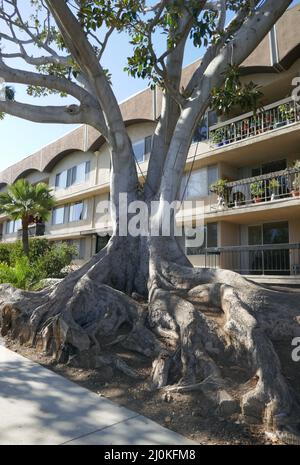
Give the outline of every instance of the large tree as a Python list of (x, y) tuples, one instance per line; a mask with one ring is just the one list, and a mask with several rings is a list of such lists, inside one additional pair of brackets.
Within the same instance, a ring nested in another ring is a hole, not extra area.
[[(56, 287), (39, 293), (20, 293), (6, 286), (1, 292), (2, 331), (52, 353), (58, 361), (94, 366), (110, 364), (130, 375), (136, 375), (117, 354), (120, 346), (143, 354), (153, 360), (152, 383), (158, 388), (181, 390), (200, 389), (209, 397), (215, 409), (240, 411), (244, 418), (264, 422), (270, 428), (279, 429), (283, 423), (292, 423), (297, 400), (282, 372), (281, 365), (273, 344), (276, 339), (291, 338), (299, 334), (299, 305), (296, 296), (266, 290), (227, 270), (193, 269), (172, 232), (169, 237), (131, 236), (124, 237), (119, 234), (120, 218), (118, 214), (119, 194), (128, 194), (128, 201), (143, 200), (148, 206), (153, 199), (160, 203), (155, 218), (149, 218), (160, 226), (165, 213), (164, 204), (176, 200), (194, 130), (210, 103), (213, 89), (222, 87), (228, 68), (237, 67), (250, 55), (290, 4), (291, 0), (162, 0), (149, 3), (145, 0), (65, 0), (33, 1), (3, 0), (0, 7), (1, 39), (16, 46), (18, 50), (12, 53), (2, 50), (0, 56), (0, 75), (9, 83), (27, 84), (29, 94), (40, 96), (49, 92), (70, 95), (78, 101), (77, 105), (51, 107), (23, 104), (13, 101), (0, 101), (0, 111), (33, 121), (49, 123), (83, 123), (94, 127), (104, 136), (110, 149), (112, 169), (110, 190), (113, 204), (113, 235), (108, 245), (79, 270), (71, 274)], [(155, 130), (145, 185), (140, 185), (132, 146), (110, 80), (109, 71), (102, 66), (103, 56), (115, 31), (127, 34), (134, 49), (126, 70), (134, 76), (149, 79), (151, 84), (161, 87), (163, 95), (160, 117)], [(202, 58), (187, 85), (182, 89), (182, 71), (184, 52), (192, 44), (205, 50)], [(24, 68), (17, 69), (9, 64), (13, 57), (24, 61)], [(244, 375), (238, 378), (230, 369), (231, 365), (240, 366)], [(34, 11), (32, 16), (24, 8), (24, 3)]]

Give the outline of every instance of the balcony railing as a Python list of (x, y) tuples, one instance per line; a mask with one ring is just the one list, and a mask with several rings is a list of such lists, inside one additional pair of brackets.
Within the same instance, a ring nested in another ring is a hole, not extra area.
[(210, 204), (210, 210), (222, 210), (230, 208), (239, 208), (251, 205), (261, 205), (267, 202), (275, 202), (282, 199), (300, 199), (300, 168), (290, 168), (288, 169), (263, 175), (226, 183), (223, 193), (218, 195), (217, 202), (211, 195)]
[(295, 244), (273, 244), (267, 245), (223, 247), (217, 248), (195, 249), (195, 248), (187, 250), (188, 255), (198, 255), (197, 266), (208, 268), (219, 268), (228, 269), (246, 275), (282, 275), (293, 276), (300, 275), (300, 243)]
[[(31, 225), (28, 229), (29, 237), (37, 237), (45, 235), (45, 224), (43, 223), (37, 223), (39, 224)], [(22, 229), (21, 229), (17, 231), (18, 238), (22, 236)]]
[(212, 147), (219, 147), (239, 141), (247, 139), (250, 137), (265, 133), (294, 123), (300, 121), (300, 108), (294, 100), (289, 98), (277, 102), (267, 106), (261, 111), (257, 112), (256, 115), (252, 112), (245, 114), (222, 123), (219, 123), (209, 128), (209, 140)]

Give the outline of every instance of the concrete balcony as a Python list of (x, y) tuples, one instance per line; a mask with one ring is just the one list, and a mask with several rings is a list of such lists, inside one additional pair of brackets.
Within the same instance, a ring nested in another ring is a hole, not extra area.
[(210, 203), (206, 209), (206, 213), (207, 217), (214, 217), (228, 219), (237, 217), (239, 221), (245, 222), (253, 220), (257, 221), (262, 220), (266, 221), (271, 219), (275, 220), (283, 215), (282, 211), (286, 217), (299, 216), (300, 196), (300, 168), (291, 168), (288, 169), (263, 175), (226, 183), (223, 193), (210, 195)]
[(247, 113), (237, 117), (215, 125), (209, 128), (209, 141), (212, 148), (220, 147), (251, 138), (283, 127), (288, 126), (300, 121), (300, 107), (295, 101), (290, 98), (286, 98), (264, 107), (263, 111), (259, 111), (256, 115), (252, 112)]
[(291, 168), (267, 174), (226, 183), (223, 192), (218, 194), (217, 201), (215, 204), (216, 196), (210, 196), (210, 210), (232, 208), (244, 208), (248, 206), (256, 206), (264, 202), (277, 202), (281, 200), (298, 200), (300, 197), (300, 168)]
[[(252, 111), (209, 127), (208, 132), (207, 139), (192, 144), (190, 148), (187, 160), (187, 169), (192, 166), (196, 169), (209, 165), (220, 163), (227, 163), (234, 167), (238, 168), (249, 165), (250, 163), (254, 165), (274, 158), (274, 154), (278, 153), (293, 154), (299, 152), (300, 122), (300, 107), (297, 106), (294, 101), (289, 98), (274, 103), (265, 107), (263, 113), (258, 112), (256, 121)], [(215, 137), (216, 131), (219, 131), (219, 135)]]

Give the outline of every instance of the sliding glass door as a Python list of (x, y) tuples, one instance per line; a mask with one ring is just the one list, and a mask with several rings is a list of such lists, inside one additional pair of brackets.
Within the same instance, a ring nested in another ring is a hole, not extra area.
[[(268, 223), (248, 227), (248, 244), (252, 246), (261, 246), (256, 249), (249, 252), (249, 274), (255, 274), (278, 275), (290, 275), (290, 264), (289, 249), (281, 248), (280, 245), (289, 243), (289, 231), (288, 222), (277, 222), (275, 223)], [(263, 246), (268, 246), (264, 248)]]

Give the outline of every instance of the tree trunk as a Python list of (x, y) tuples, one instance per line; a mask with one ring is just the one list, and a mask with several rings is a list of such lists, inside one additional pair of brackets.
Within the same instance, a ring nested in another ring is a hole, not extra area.
[(212, 415), (229, 416), (239, 414), (241, 421), (260, 423), (282, 434), (286, 427), (292, 428), (299, 418), (299, 393), (294, 392), (282, 372), (280, 359), (275, 349), (276, 340), (289, 340), (300, 335), (299, 295), (268, 290), (248, 281), (236, 273), (222, 270), (193, 269), (174, 238), (138, 238), (114, 236), (106, 247), (79, 270), (71, 274), (56, 286), (37, 293), (21, 291), (2, 285), (0, 296), (1, 334), (20, 339), (21, 343), (33, 345), (39, 350), (52, 354), (56, 361), (86, 367), (100, 367), (107, 364), (135, 379), (138, 374), (118, 355), (126, 350), (143, 354), (154, 362), (150, 381), (151, 388), (180, 392), (199, 390), (206, 396)]
[(22, 243), (24, 254), (24, 255), (28, 257), (29, 255), (29, 236), (28, 221), (23, 219), (22, 222)]

